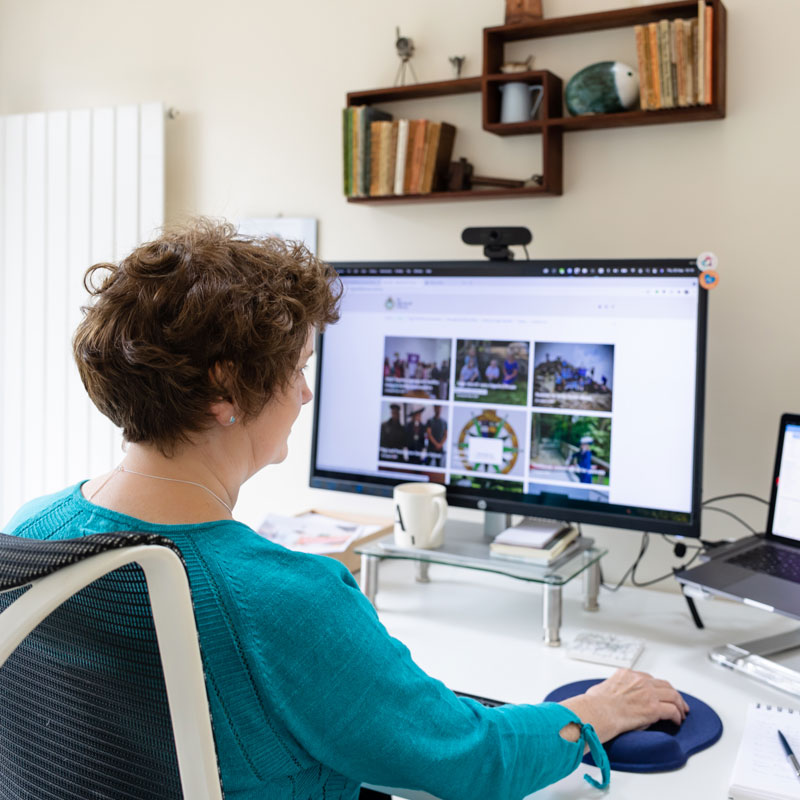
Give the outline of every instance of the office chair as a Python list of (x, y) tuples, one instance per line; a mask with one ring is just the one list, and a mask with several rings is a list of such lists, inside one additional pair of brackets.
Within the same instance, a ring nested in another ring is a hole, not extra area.
[(138, 533), (108, 533), (61, 541), (24, 539), (0, 533), (0, 800), (42, 799), (83, 800), (90, 798), (114, 800), (223, 800), (201, 660), (186, 570), (176, 546), (161, 536)]

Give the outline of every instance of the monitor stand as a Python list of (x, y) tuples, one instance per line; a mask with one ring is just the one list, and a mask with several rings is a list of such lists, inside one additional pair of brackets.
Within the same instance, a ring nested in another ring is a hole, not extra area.
[(800, 672), (778, 663), (767, 657), (778, 655), (800, 647), (800, 628), (789, 632), (753, 640), (736, 645), (728, 644), (710, 651), (709, 656), (712, 661), (722, 666), (745, 674), (759, 681), (789, 693), (800, 698)]
[(488, 541), (492, 541), (498, 534), (512, 525), (512, 515), (504, 513), (498, 512), (485, 511), (483, 524), (484, 536)]
[(548, 564), (532, 564), (490, 558), (488, 545), (498, 533), (511, 525), (510, 515), (486, 512), (483, 525), (454, 519), (448, 522), (449, 534), (445, 534), (445, 544), (441, 549), (430, 550), (398, 547), (375, 540), (354, 549), (361, 557), (361, 589), (374, 606), (378, 587), (378, 568), (381, 561), (387, 558), (407, 559), (415, 562), (416, 582), (429, 583), (429, 564), (435, 563), (497, 573), (510, 577), (543, 584), (543, 640), (547, 646), (559, 646), (561, 642), (559, 633), (562, 619), (562, 587), (578, 574), (583, 577), (584, 611), (597, 611), (600, 582), (599, 560), (607, 551), (593, 547), (593, 541), (589, 539), (576, 539), (576, 551), (567, 551), (559, 558)]

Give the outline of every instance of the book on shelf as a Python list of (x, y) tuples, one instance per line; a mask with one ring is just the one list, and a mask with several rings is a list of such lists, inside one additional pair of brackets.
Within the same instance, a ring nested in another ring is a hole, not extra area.
[(679, 83), (680, 72), (678, 66), (679, 53), (678, 50), (678, 23), (683, 20), (676, 20), (669, 25), (670, 45), (670, 52), (671, 60), (670, 64), (671, 70), (671, 78), (673, 98), (673, 104), (676, 108), (681, 106), (681, 87)]
[(658, 22), (658, 42), (660, 63), (661, 108), (672, 108), (674, 104), (672, 89), (672, 78), (670, 44), (671, 39), (670, 32), (670, 22), (665, 19)]
[(356, 179), (354, 190), (355, 196), (369, 196), (371, 183), (371, 166), (372, 162), (371, 151), (372, 140), (371, 131), (371, 124), (376, 121), (392, 121), (392, 114), (370, 106), (358, 106), (355, 122), (357, 131), (357, 140), (355, 149)]
[(657, 109), (662, 108), (661, 97), (661, 75), (659, 45), (658, 24), (654, 22), (648, 24), (647, 29), (650, 47), (650, 73), (651, 87), (653, 103), (652, 108)]
[(707, 5), (705, 8), (705, 26), (704, 33), (705, 37), (704, 46), (704, 78), (705, 82), (704, 95), (704, 100), (706, 104), (711, 104), (712, 100), (712, 42), (713, 20), (713, 6)]
[(418, 123), (411, 153), (411, 157), (409, 183), (408, 194), (419, 194), (419, 190), (421, 178), (421, 173), (425, 150), (425, 143), (427, 134), (428, 124), (428, 120), (418, 120)]
[(675, 82), (677, 90), (677, 105), (685, 108), (688, 104), (687, 100), (686, 81), (685, 48), (684, 20), (679, 19), (675, 21), (672, 31), (673, 35), (673, 48), (675, 55), (674, 62), (675, 76)]
[(705, 11), (705, 0), (698, 0), (698, 14), (697, 19), (698, 33), (697, 56), (697, 103), (701, 105), (705, 103), (704, 93), (705, 81), (705, 57), (704, 53), (705, 49), (705, 26), (706, 22)]
[(443, 188), (446, 182), (447, 172), (452, 156), (456, 130), (452, 124), (443, 122), (432, 124), (431, 135), (427, 151), (423, 178), (420, 192), (426, 194)]
[(376, 121), (370, 124), (370, 143), (369, 196), (377, 196), (379, 193), (379, 170), (382, 127), (385, 123), (381, 121)]
[(419, 127), (423, 124), (424, 120), (408, 120), (408, 127), (407, 146), (405, 159), (403, 183), (403, 194), (411, 194), (411, 186), (412, 166), (416, 141), (418, 134)]
[(371, 124), (372, 137), (371, 142), (372, 151), (376, 154), (376, 158), (372, 158), (371, 165), (374, 173), (371, 177), (370, 196), (380, 196), (391, 195), (393, 188), (393, 158), (396, 154), (396, 126), (393, 130), (393, 123), (389, 121), (376, 121)]
[(352, 167), (352, 127), (353, 109), (349, 107), (343, 110), (342, 121), (343, 143), (343, 189), (345, 196), (352, 196), (352, 189), (351, 173)]
[(548, 563), (562, 555), (578, 537), (578, 530), (570, 526), (555, 535), (543, 545), (538, 547), (520, 544), (498, 543), (496, 538), (490, 545), (490, 556), (535, 562), (540, 563)]
[(687, 81), (688, 85), (687, 92), (689, 105), (696, 105), (698, 100), (697, 83), (697, 40), (698, 30), (696, 18), (689, 20), (689, 29), (687, 37)]
[(351, 179), (351, 193), (355, 196), (359, 196), (359, 176), (361, 156), (358, 149), (363, 153), (363, 138), (361, 128), (364, 116), (363, 113), (363, 107), (358, 106), (353, 109), (352, 140)]
[(635, 34), (637, 57), (639, 71), (640, 91), (640, 106), (642, 110), (648, 110), (651, 106), (649, 68), (649, 43), (645, 34), (645, 30), (643, 25), (636, 25), (634, 29)]
[(434, 170), (436, 158), (443, 123), (431, 121), (428, 126), (423, 164), (421, 170), (421, 176), (419, 189), (419, 193), (423, 194), (427, 194), (432, 191)]
[(800, 783), (785, 753), (778, 736), (778, 730), (782, 732), (796, 753), (800, 752), (800, 711), (785, 707), (773, 706), (755, 702), (747, 708), (743, 733), (730, 782), (728, 797), (732, 800), (789, 800), (800, 797)]
[(388, 124), (388, 137), (387, 142), (381, 154), (381, 177), (380, 181), (381, 191), (381, 195), (386, 196), (394, 194), (395, 175), (397, 152), (397, 145), (399, 121), (393, 121)]
[(395, 195), (403, 195), (405, 192), (405, 172), (408, 147), (408, 142), (409, 120), (405, 119), (398, 120), (396, 158), (393, 191)]
[(712, 39), (714, 20), (714, 7), (698, 0), (698, 17), (689, 19), (662, 20), (655, 22), (634, 26), (634, 31), (640, 82), (640, 106), (642, 110), (666, 109), (710, 104), (712, 99), (713, 50)]

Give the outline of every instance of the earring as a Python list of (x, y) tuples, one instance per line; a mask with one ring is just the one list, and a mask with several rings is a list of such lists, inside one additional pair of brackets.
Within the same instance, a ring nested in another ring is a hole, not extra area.
[(236, 418), (235, 416), (231, 416), (229, 420), (229, 424), (233, 424), (236, 422)]

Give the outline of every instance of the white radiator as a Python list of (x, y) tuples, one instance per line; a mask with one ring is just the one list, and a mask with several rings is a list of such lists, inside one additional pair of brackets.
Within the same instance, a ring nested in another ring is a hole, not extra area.
[(85, 393), (71, 355), (71, 338), (88, 295), (83, 286), (83, 273), (92, 263), (118, 259), (139, 243), (147, 240), (164, 221), (164, 113), (161, 103), (77, 111), (0, 116), (0, 530), (22, 502), (108, 470), (121, 459), (121, 434), (94, 408)]

